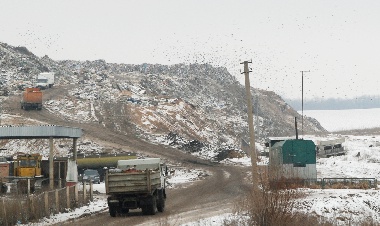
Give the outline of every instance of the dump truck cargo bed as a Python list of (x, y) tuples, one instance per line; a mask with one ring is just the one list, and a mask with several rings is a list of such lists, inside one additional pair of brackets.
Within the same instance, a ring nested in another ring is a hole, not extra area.
[(109, 214), (113, 217), (120, 213), (128, 213), (129, 209), (134, 209), (141, 208), (144, 215), (145, 214), (154, 215), (157, 211), (162, 212), (164, 211), (166, 195), (165, 188), (165, 173), (168, 170), (163, 168), (159, 158), (148, 158), (146, 159), (119, 160), (116, 169), (110, 169), (106, 172), (105, 181), (106, 192), (108, 196), (107, 201), (109, 208)]
[(23, 94), (23, 96), (21, 102), (21, 108), (26, 110), (33, 109), (41, 110), (42, 106), (42, 95), (43, 95), (39, 88), (26, 88), (26, 89)]
[(137, 172), (107, 172), (106, 181), (106, 194), (127, 193), (149, 193), (153, 190), (161, 186), (161, 179), (160, 172), (153, 172), (150, 170), (145, 171)]

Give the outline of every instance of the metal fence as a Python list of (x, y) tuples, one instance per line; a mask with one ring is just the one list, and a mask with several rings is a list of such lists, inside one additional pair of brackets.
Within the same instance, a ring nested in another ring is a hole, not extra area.
[(364, 189), (369, 188), (377, 188), (377, 179), (375, 178), (322, 178), (322, 179), (321, 183), (322, 189), (329, 188), (360, 188)]
[(303, 187), (327, 189), (368, 189), (372, 188), (377, 189), (378, 182), (376, 178), (340, 178), (329, 178), (307, 179), (300, 179), (294, 178), (290, 179), (286, 178), (282, 178), (278, 180), (274, 180), (270, 181), (271, 188), (290, 188)]

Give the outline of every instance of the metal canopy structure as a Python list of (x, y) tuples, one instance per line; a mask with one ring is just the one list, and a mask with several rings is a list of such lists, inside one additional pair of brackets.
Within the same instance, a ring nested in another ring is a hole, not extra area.
[(53, 145), (53, 138), (73, 138), (73, 151), (74, 163), (77, 159), (77, 139), (82, 136), (82, 129), (55, 125), (40, 125), (38, 126), (0, 126), (0, 139), (49, 139), (49, 150), (50, 148), (49, 157), (49, 173), (50, 189), (53, 189), (54, 185), (54, 169), (53, 160), (54, 156)]
[(56, 138), (80, 138), (82, 134), (82, 129), (78, 128), (67, 127), (54, 125), (42, 125), (38, 126), (0, 126), (0, 139), (46, 139), (51, 137)]

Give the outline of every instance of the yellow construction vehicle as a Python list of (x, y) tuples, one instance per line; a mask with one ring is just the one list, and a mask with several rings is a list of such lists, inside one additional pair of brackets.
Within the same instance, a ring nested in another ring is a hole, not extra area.
[(23, 154), (17, 156), (14, 162), (14, 176), (19, 177), (44, 177), (41, 173), (41, 166), (42, 156), (39, 154)]
[(13, 169), (13, 174), (12, 181), (16, 184), (18, 192), (25, 193), (29, 191), (33, 192), (37, 189), (41, 188), (43, 182), (48, 179), (42, 174), (41, 161), (42, 163), (42, 155), (38, 154), (19, 154), (14, 158)]
[[(43, 189), (49, 189), (49, 159), (43, 159), (42, 155), (37, 153), (33, 154), (26, 154), (22, 153), (24, 154), (19, 154), (13, 158), (13, 166), (12, 168), (13, 176), (8, 177), (16, 186), (18, 193), (27, 193), (28, 191), (32, 192)], [(62, 186), (62, 181), (64, 182), (66, 178), (67, 164), (67, 157), (55, 157), (53, 160), (53, 174), (55, 179), (54, 184), (56, 186)]]

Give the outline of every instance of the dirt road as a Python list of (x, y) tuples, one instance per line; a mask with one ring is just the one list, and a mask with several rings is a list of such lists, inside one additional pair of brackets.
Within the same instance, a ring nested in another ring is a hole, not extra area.
[[(95, 215), (83, 217), (79, 219), (71, 220), (64, 223), (68, 225), (157, 225), (171, 222), (170, 225), (176, 225), (197, 220), (206, 217), (212, 216), (231, 211), (237, 198), (245, 192), (251, 186), (247, 185), (246, 176), (249, 170), (247, 167), (231, 166), (227, 166), (200, 159), (196, 157), (168, 146), (156, 145), (140, 139), (135, 134), (132, 126), (126, 119), (120, 119), (118, 123), (125, 126), (124, 130), (120, 131), (113, 130), (112, 125), (113, 121), (112, 117), (103, 116), (104, 123), (83, 123), (68, 121), (50, 113), (45, 109), (38, 111), (25, 111), (20, 109), (18, 97), (14, 96), (8, 99), (3, 105), (7, 113), (12, 114), (18, 114), (22, 116), (42, 121), (51, 124), (82, 128), (86, 137), (111, 146), (120, 147), (124, 150), (141, 153), (147, 155), (160, 157), (169, 161), (181, 164), (182, 166), (196, 168), (201, 168), (209, 171), (211, 175), (202, 180), (195, 183), (186, 188), (176, 189), (168, 189), (165, 212), (157, 214), (153, 216), (143, 216), (141, 211), (131, 211), (128, 215), (113, 218), (106, 212), (102, 212)], [(59, 91), (57, 86), (51, 90), (45, 91), (45, 98), (57, 98), (59, 94), (65, 93), (63, 89)], [(117, 112), (122, 106), (115, 106), (110, 108)], [(112, 111), (108, 114), (113, 114)]]

